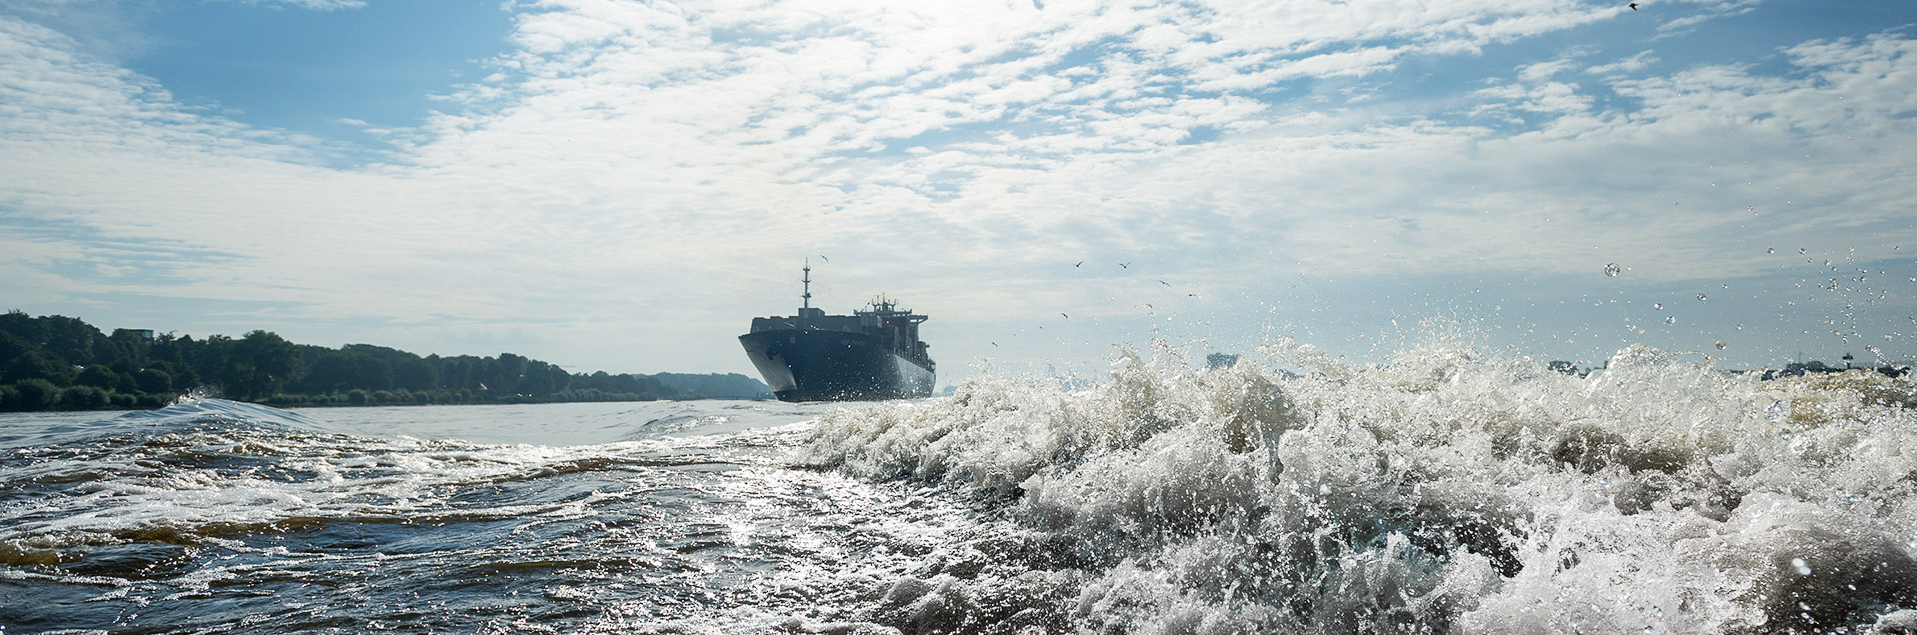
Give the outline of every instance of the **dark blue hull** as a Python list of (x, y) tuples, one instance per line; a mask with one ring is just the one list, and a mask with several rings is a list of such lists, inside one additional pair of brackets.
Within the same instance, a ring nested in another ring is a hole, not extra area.
[(748, 355), (778, 399), (789, 402), (898, 399), (930, 396), (935, 382), (935, 368), (929, 360), (917, 360), (886, 345), (882, 338), (864, 333), (791, 329), (753, 332), (739, 337)]

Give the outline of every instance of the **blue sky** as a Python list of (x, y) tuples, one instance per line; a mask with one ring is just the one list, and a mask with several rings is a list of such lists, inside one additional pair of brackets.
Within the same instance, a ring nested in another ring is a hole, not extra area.
[(1630, 343), (1713, 356), (1737, 368), (1845, 355), (1907, 360), (1917, 353), (1917, 4), (1675, 0), (1638, 3), (1541, 1), (1027, 2), (472, 2), (0, 0), (0, 308), (78, 316), (98, 325), (206, 334), (268, 329), (305, 344), (375, 343), (439, 355), (521, 353), (584, 372), (752, 372), (734, 338), (754, 316), (791, 313), (799, 268), (810, 257), (820, 304), (841, 312), (882, 291), (933, 317), (924, 327), (946, 380), (992, 368), (1097, 374), (1120, 346), (1163, 340), (1196, 356), (1297, 340), (1359, 363), (1387, 361), (1433, 338), (1459, 337), (1483, 350), (1596, 364)]

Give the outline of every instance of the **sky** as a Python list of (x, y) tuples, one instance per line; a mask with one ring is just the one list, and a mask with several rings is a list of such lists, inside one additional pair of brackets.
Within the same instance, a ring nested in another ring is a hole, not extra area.
[(815, 305), (840, 314), (882, 292), (922, 314), (943, 385), (986, 372), (1097, 376), (1126, 348), (1257, 356), (1302, 343), (1354, 365), (1385, 363), (1455, 340), (1487, 353), (1594, 365), (1636, 343), (1743, 369), (1807, 360), (1911, 361), (1917, 349), (1917, 3), (1876, 1), (1646, 0), (1637, 3), (1552, 0), (986, 1), (245, 0), (0, 0), (0, 309), (79, 317), (104, 329), (141, 328), (199, 336), (265, 329), (304, 344), (372, 343), (432, 355), (519, 353), (579, 372), (754, 372), (736, 341), (754, 316), (793, 314), (809, 263)]

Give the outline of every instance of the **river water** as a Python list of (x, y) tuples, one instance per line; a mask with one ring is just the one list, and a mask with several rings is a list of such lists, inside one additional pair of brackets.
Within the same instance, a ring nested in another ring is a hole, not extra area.
[(5, 415), (0, 423), (0, 633), (360, 633), (386, 630), (491, 633), (1907, 633), (1917, 622), (1917, 388), (1870, 372), (1765, 382), (1716, 370), (1708, 361), (1634, 346), (1588, 377), (1548, 372), (1536, 361), (1439, 343), (1407, 350), (1388, 363), (1354, 368), (1284, 341), (1263, 351), (1267, 359), (1204, 372), (1170, 349), (1121, 356), (1097, 382), (986, 376), (941, 399), (852, 405), (720, 401), (290, 410), (208, 399), (148, 412)]

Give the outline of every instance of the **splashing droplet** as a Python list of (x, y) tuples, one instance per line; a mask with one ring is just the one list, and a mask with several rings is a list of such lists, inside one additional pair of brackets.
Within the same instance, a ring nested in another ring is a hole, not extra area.
[(1663, 306), (1661, 303), (1654, 303), (1654, 310), (1662, 310)]
[(1767, 253), (1773, 254), (1777, 252), (1776, 251), (1775, 248), (1767, 248)]
[(1714, 346), (1718, 349), (1722, 350), (1727, 348), (1726, 342), (1722, 341), (1716, 341)]
[(1807, 250), (1805, 248), (1801, 248), (1798, 250), (1800, 254), (1806, 254)]
[(1604, 272), (1607, 277), (1616, 277), (1620, 275), (1621, 271), (1620, 265), (1616, 263), (1610, 263), (1605, 266)]
[(1673, 324), (1676, 322), (1676, 318), (1673, 316), (1668, 317), (1663, 321), (1667, 324)]
[(1697, 294), (1697, 299), (1701, 301), (1707, 300), (1707, 296), (1703, 293)]
[(1798, 574), (1805, 576), (1811, 575), (1812, 571), (1806, 561), (1800, 558), (1792, 558), (1791, 564)]

